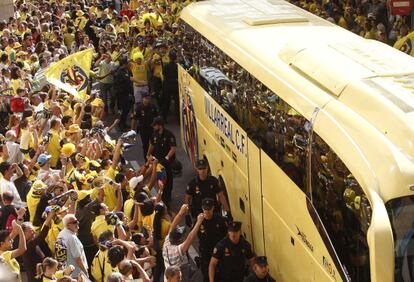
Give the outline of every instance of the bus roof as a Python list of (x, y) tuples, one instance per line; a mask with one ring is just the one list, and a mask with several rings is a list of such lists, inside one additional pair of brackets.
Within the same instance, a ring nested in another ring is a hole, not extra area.
[[(309, 120), (316, 106), (323, 109), (331, 101), (339, 102), (356, 114), (353, 125), (356, 129), (361, 128), (359, 120), (372, 126), (374, 136), (379, 132), (384, 138), (378, 138), (378, 144), (364, 149), (362, 154), (369, 155), (365, 150), (377, 150), (377, 154), (383, 150), (397, 152), (391, 160), (387, 158), (381, 166), (389, 170), (397, 168), (401, 172), (398, 182), (392, 189), (381, 187), (379, 193), (385, 201), (400, 196), (412, 194), (409, 188), (414, 182), (414, 93), (414, 58), (378, 41), (365, 39), (282, 0), (211, 0), (191, 4), (182, 11), (181, 18), (189, 24), (267, 86)], [(364, 131), (354, 131), (347, 133), (356, 142), (370, 137), (364, 126)], [(407, 159), (410, 167), (400, 167), (400, 163), (407, 164)], [(330, 112), (333, 118), (340, 113)], [(372, 173), (381, 178), (378, 170)], [(339, 156), (347, 153), (336, 151)], [(332, 106), (331, 110), (340, 108)], [(396, 185), (402, 189), (395, 189)], [(406, 158), (401, 162), (401, 157)]]

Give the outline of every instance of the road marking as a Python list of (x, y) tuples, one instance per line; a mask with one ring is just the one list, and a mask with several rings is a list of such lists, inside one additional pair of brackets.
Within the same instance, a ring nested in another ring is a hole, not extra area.
[(138, 170), (139, 169), (139, 165), (138, 162), (133, 160), (134, 161), (131, 161), (129, 162), (133, 168), (134, 170)]

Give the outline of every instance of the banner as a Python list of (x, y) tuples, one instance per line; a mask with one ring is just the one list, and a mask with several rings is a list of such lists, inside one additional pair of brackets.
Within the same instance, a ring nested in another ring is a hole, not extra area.
[(48, 82), (78, 98), (85, 98), (87, 89), (89, 82), (89, 74), (90, 72), (93, 54), (93, 48), (81, 51), (68, 56), (50, 66), (45, 73), (46, 79)]
[(414, 40), (414, 32), (412, 32), (407, 35), (403, 37), (396, 42), (393, 47), (409, 55), (414, 56), (413, 46)]

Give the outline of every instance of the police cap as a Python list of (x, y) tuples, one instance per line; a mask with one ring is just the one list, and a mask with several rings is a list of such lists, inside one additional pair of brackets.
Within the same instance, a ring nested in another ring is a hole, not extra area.
[(231, 232), (236, 232), (241, 230), (241, 227), (242, 223), (238, 221), (234, 221), (230, 223), (229, 223), (228, 227), (228, 231)]
[(202, 208), (206, 210), (209, 210), (213, 208), (214, 206), (214, 200), (211, 198), (204, 198), (202, 201)]
[(267, 258), (266, 256), (257, 256), (256, 258), (255, 256), (254, 263), (256, 264), (263, 267), (268, 265)]
[(196, 168), (199, 169), (206, 169), (207, 167), (207, 161), (205, 159), (201, 159), (197, 161), (196, 164)]

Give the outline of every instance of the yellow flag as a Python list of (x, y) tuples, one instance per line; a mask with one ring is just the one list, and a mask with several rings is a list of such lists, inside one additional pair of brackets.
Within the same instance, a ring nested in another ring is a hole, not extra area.
[(93, 49), (91, 48), (73, 54), (68, 56), (61, 60), (55, 63), (48, 68), (45, 74), (46, 80), (50, 83), (63, 90), (71, 94), (76, 97), (83, 98), (86, 96), (87, 89), (89, 82), (89, 75), (92, 61), (93, 53)]
[(414, 56), (413, 43), (414, 45), (414, 32), (412, 32), (407, 35), (403, 37), (396, 42), (393, 47), (400, 50), (401, 51), (412, 56)]

